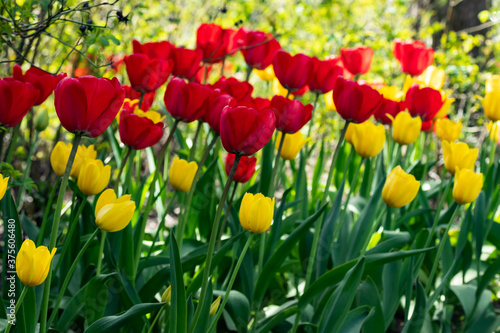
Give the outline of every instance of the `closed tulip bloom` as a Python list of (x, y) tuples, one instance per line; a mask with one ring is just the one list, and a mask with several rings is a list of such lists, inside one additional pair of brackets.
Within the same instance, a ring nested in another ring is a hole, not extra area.
[(313, 106), (311, 104), (303, 105), (299, 100), (291, 100), (285, 97), (279, 96), (274, 96), (271, 101), (271, 106), (275, 108), (276, 124), (276, 128), (281, 131), (287, 133), (294, 133), (300, 130), (305, 124), (311, 120)]
[(462, 142), (456, 143), (445, 141), (442, 142), (443, 148), (443, 156), (445, 167), (448, 171), (454, 174), (456, 168), (473, 170), (479, 152), (477, 148), (470, 149), (466, 143)]
[[(295, 159), (298, 154), (303, 147), (307, 142), (311, 140), (311, 137), (305, 138), (300, 131), (293, 134), (286, 134), (280, 155), (281, 158), (285, 160), (291, 160)], [(278, 150), (282, 135), (282, 132), (278, 132), (275, 145), (276, 150)]]
[(407, 91), (405, 101), (405, 106), (413, 117), (420, 116), (423, 122), (429, 121), (433, 119), (443, 106), (444, 101), (440, 92), (434, 89), (427, 87), (422, 88), (418, 85), (415, 84)]
[(313, 56), (314, 69), (314, 73), (311, 80), (308, 84), (309, 88), (312, 92), (324, 94), (334, 89), (335, 84), (337, 77), (342, 75), (343, 71), (343, 68), (337, 65), (335, 61), (329, 60), (320, 60)]
[(275, 200), (267, 197), (260, 193), (256, 194), (246, 193), (242, 200), (239, 213), (240, 225), (246, 230), (252, 233), (261, 233), (267, 231), (271, 225), (273, 219)]
[(103, 78), (98, 78), (90, 76), (85, 76), (77, 78), (71, 78), (67, 77), (60, 81), (55, 90), (55, 106), (57, 114), (63, 127), (70, 132), (92, 137), (96, 137), (103, 133), (109, 126), (116, 116), (122, 105), (125, 97), (125, 92), (116, 78), (111, 80)]
[(221, 300), (221, 296), (218, 296), (216, 300), (211, 304), (209, 313), (210, 317), (214, 316), (216, 314), (218, 309), (220, 305)]
[(134, 39), (132, 42), (133, 49), (133, 53), (139, 54), (143, 54), (147, 56), (151, 59), (157, 59), (168, 60), (172, 58), (172, 53), (175, 46), (171, 44), (171, 43), (167, 41), (153, 42), (147, 42), (142, 44), (138, 41)]
[(222, 77), (212, 85), (212, 89), (219, 89), (223, 92), (233, 97), (238, 101), (243, 101), (250, 100), (253, 90), (253, 86), (249, 83), (245, 81), (239, 81), (233, 77), (228, 78)]
[(485, 87), (486, 93), (488, 93), (492, 91), (500, 91), (500, 75), (492, 75), (486, 80), (486, 84)]
[(430, 87), (437, 90), (441, 90), (444, 84), (445, 78), (445, 74), (444, 70), (431, 65), (425, 70), (419, 78), (420, 82), (421, 80), (425, 86)]
[(403, 145), (408, 145), (414, 143), (419, 137), (422, 125), (422, 120), (418, 116), (414, 118), (407, 112), (399, 112), (394, 119), (393, 117), (392, 126), (393, 127), (392, 134), (393, 138), (398, 144)]
[(433, 62), (434, 58), (434, 50), (431, 48), (427, 49), (424, 43), (419, 41), (409, 42), (403, 42), (397, 39), (394, 42), (393, 53), (396, 59), (400, 62), (401, 70), (405, 73), (415, 76), (422, 74)]
[(16, 270), (18, 277), (25, 286), (32, 287), (42, 284), (45, 280), (50, 269), (52, 259), (56, 252), (56, 248), (53, 248), (51, 252), (49, 252), (48, 248), (44, 246), (36, 247), (35, 243), (32, 240), (26, 239), (23, 243), (16, 257)]
[(203, 57), (203, 53), (200, 49), (193, 50), (181, 47), (173, 48), (172, 57), (174, 64), (172, 74), (178, 77), (186, 78), (188, 80), (192, 80), (196, 75), (201, 66), (201, 62)]
[(307, 85), (311, 81), (314, 74), (314, 64), (312, 58), (304, 54), (297, 54), (293, 56), (282, 50), (277, 51), (273, 60), (273, 66), (274, 72), (281, 85), (290, 91), (295, 91), (300, 89)]
[[(151, 107), (154, 102), (156, 91), (154, 91), (144, 94), (143, 101), (142, 100), (141, 110), (146, 111), (148, 111)], [(122, 85), (122, 86), (125, 91), (125, 99), (128, 99), (132, 101), (135, 100), (139, 101), (141, 96), (141, 92), (134, 89), (130, 86), (126, 85)]]
[(171, 59), (167, 60), (156, 58), (149, 58), (147, 55), (135, 53), (124, 57), (124, 61), (126, 66), (128, 76), (132, 87), (136, 90), (144, 93), (148, 93), (156, 90), (166, 82), (172, 71), (174, 64)]
[(108, 189), (102, 193), (97, 201), (95, 209), (95, 223), (99, 229), (109, 232), (116, 232), (125, 228), (131, 220), (136, 208), (135, 202), (130, 199), (132, 195), (124, 195), (118, 198), (117, 197), (115, 191), (112, 189)]
[(369, 71), (374, 53), (373, 49), (367, 46), (362, 46), (354, 48), (341, 48), (341, 55), (343, 63), (345, 67), (348, 71), (354, 75), (364, 74)]
[(12, 127), (18, 124), (24, 117), (36, 102), (38, 100), (39, 92), (31, 83), (26, 83), (15, 80), (8, 80), (2, 79), (0, 82), (0, 125), (7, 127)]
[(453, 190), (453, 198), (458, 204), (463, 205), (470, 203), (476, 200), (480, 193), (483, 186), (483, 175), (480, 173), (475, 173), (474, 171), (467, 169), (459, 169), (458, 166), (455, 174), (455, 178)]
[(275, 77), (275, 76), (272, 64), (271, 66), (270, 64), (269, 66), (262, 70), (254, 70), (254, 71), (261, 80), (266, 81), (271, 81), (276, 78)]
[(488, 92), (483, 100), (483, 106), (485, 115), (489, 120), (494, 121), (499, 121), (500, 119), (500, 90), (495, 90)]
[(354, 81), (347, 80), (342, 77), (338, 77), (333, 92), (333, 100), (337, 111), (343, 119), (358, 123), (362, 123), (366, 121), (376, 112), (377, 108), (382, 102), (382, 96), (378, 91), (367, 85), (361, 85)]
[(406, 173), (400, 166), (396, 166), (390, 173), (387, 178), (382, 191), (382, 198), (387, 205), (392, 208), (398, 208), (404, 206), (413, 201), (417, 194), (420, 186), (420, 181), (417, 181), (413, 175)]
[(196, 48), (203, 51), (203, 62), (208, 63), (215, 63), (220, 62), (229, 54), (233, 53), (236, 48), (236, 33), (238, 32), (231, 29), (224, 29), (219, 25), (211, 23), (207, 24), (205, 23), (198, 26), (197, 33)]
[[(159, 142), (163, 135), (163, 123), (156, 117), (157, 113), (153, 111), (143, 112), (139, 109), (138, 112), (130, 111), (122, 111), (120, 115), (119, 131), (121, 140), (124, 144), (137, 150), (145, 149), (154, 145)], [(147, 116), (147, 113), (152, 113), (156, 116), (152, 118), (158, 120), (157, 122), (154, 121)]]
[[(50, 156), (50, 160), (54, 173), (59, 176), (62, 177), (64, 174), (66, 167), (72, 148), (72, 143), (65, 144), (64, 142), (59, 141), (55, 146)], [(70, 176), (76, 179), (79, 175), (82, 164), (86, 162), (89, 159), (96, 159), (97, 153), (94, 148), (94, 144), (87, 147), (80, 145), (77, 150), (70, 174)]]
[(433, 119), (435, 120), (443, 118), (447, 116), (449, 112), (449, 110), (451, 106), (455, 100), (454, 98), (448, 98), (446, 94), (444, 93), (442, 93), (442, 94), (444, 101), (443, 105), (442, 106), (438, 112), (434, 117)]
[(202, 117), (205, 111), (205, 103), (210, 94), (210, 88), (194, 82), (187, 83), (182, 79), (175, 77), (173, 77), (168, 84), (164, 97), (164, 102), (167, 110), (173, 118), (189, 123)]
[(236, 100), (231, 96), (229, 94), (223, 93), (218, 89), (213, 89), (210, 93), (206, 103), (206, 109), (202, 119), (208, 123), (210, 127), (214, 132), (219, 133), (220, 131), (220, 119), (222, 111), (227, 105), (236, 106)]
[(8, 182), (10, 177), (8, 177), (4, 178), (3, 175), (0, 174), (0, 201), (4, 196), (8, 187)]
[(169, 170), (169, 180), (170, 184), (173, 188), (179, 192), (188, 192), (191, 188), (195, 175), (197, 171), (198, 167), (197, 163), (193, 161), (189, 162), (183, 159), (179, 159), (178, 157), (175, 157)]
[(357, 154), (364, 158), (369, 158), (378, 155), (382, 150), (384, 146), (386, 137), (384, 126), (382, 124), (376, 125), (371, 121), (367, 121), (359, 124), (354, 123), (350, 123), (347, 131), (351, 133), (348, 136), (346, 132), (346, 140), (352, 144)]
[(442, 118), (437, 120), (436, 119), (435, 127), (435, 131), (437, 136), (439, 140), (444, 141), (453, 142), (459, 139), (462, 127), (462, 121), (455, 122), (447, 118)]
[(82, 164), (80, 172), (78, 178), (77, 185), (81, 192), (88, 196), (97, 194), (101, 192), (105, 189), (109, 182), (111, 174), (111, 167), (108, 165), (104, 166), (103, 162), (98, 159), (90, 159)]
[[(257, 159), (253, 156), (249, 157), (245, 156), (241, 156), (240, 160), (236, 169), (233, 179), (233, 181), (241, 183), (245, 183), (249, 181), (255, 172), (255, 168)], [(225, 160), (225, 172), (228, 177), (230, 172), (233, 166), (236, 155), (228, 153)]]
[(242, 30), (242, 47), (241, 52), (247, 64), (253, 68), (260, 70), (264, 69), (271, 65), (275, 54), (281, 47), (278, 41), (274, 38), (272, 34), (260, 31)]
[(57, 76), (42, 70), (36, 67), (31, 67), (23, 74), (21, 67), (17, 63), (13, 69), (13, 79), (19, 81), (27, 83), (31, 83), (34, 87), (39, 92), (38, 97), (34, 105), (40, 105), (51, 95), (59, 81), (66, 77), (66, 73), (62, 73)]

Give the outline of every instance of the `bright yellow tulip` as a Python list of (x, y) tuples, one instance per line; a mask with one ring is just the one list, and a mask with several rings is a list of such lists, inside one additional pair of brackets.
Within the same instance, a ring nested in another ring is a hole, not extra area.
[(8, 187), (8, 182), (10, 177), (8, 177), (4, 178), (3, 175), (0, 174), (0, 201), (4, 196)]
[[(51, 154), (50, 159), (51, 164), (54, 171), (58, 176), (63, 177), (66, 167), (72, 148), (72, 144), (70, 143), (66, 144), (62, 141), (58, 141)], [(96, 159), (97, 153), (94, 148), (94, 145), (87, 146), (80, 145), (77, 150), (77, 152), (70, 172), (70, 176), (76, 179), (79, 175), (82, 164), (86, 162), (89, 159)]]
[(98, 159), (92, 159), (86, 161), (81, 167), (80, 173), (78, 177), (77, 185), (80, 190), (86, 195), (93, 195), (97, 194), (101, 192), (105, 189), (109, 182), (111, 174), (111, 167), (108, 165), (104, 166), (103, 162)]
[(462, 125), (462, 121), (455, 122), (447, 118), (443, 118), (436, 120), (435, 127), (435, 131), (438, 138), (442, 141), (446, 141), (453, 142), (459, 139), (461, 133)]
[(417, 195), (420, 185), (420, 181), (417, 181), (413, 175), (406, 173), (400, 166), (396, 166), (390, 173), (387, 178), (382, 191), (382, 197), (384, 201), (389, 207), (398, 208), (406, 205), (412, 201)]
[(495, 90), (498, 91), (500, 91), (500, 75), (491, 75), (486, 81), (486, 93), (488, 93)]
[(325, 104), (329, 110), (336, 111), (336, 107), (333, 101), (333, 91), (331, 91), (324, 94)]
[(457, 167), (460, 169), (466, 169), (473, 170), (478, 154), (478, 149), (470, 149), (466, 143), (462, 142), (456, 143), (445, 141), (442, 142), (443, 148), (443, 156), (445, 167), (448, 171), (454, 174)]
[(261, 80), (266, 81), (270, 81), (274, 79), (275, 77), (275, 76), (272, 64), (263, 70), (259, 70), (255, 69), (253, 70)]
[(364, 158), (369, 158), (378, 155), (382, 150), (384, 146), (386, 137), (384, 126), (382, 124), (376, 125), (371, 121), (370, 120), (359, 124), (351, 123), (349, 124), (346, 135), (346, 140), (352, 144), (357, 154)]
[(95, 208), (95, 212), (96, 224), (99, 229), (111, 232), (116, 232), (125, 228), (129, 223), (135, 211), (136, 207), (135, 202), (130, 199), (131, 195), (124, 195), (118, 198), (117, 198), (114, 189), (108, 189), (100, 195)]
[(275, 200), (267, 197), (260, 193), (254, 195), (250, 193), (246, 193), (242, 200), (239, 213), (240, 225), (246, 230), (252, 233), (261, 233), (267, 231), (269, 228), (273, 219)]
[(493, 122), (489, 121), (491, 122), (486, 123), (486, 127), (489, 133), (489, 137), (490, 139), (495, 141), (498, 142), (500, 138), (500, 124), (499, 126), (498, 122)]
[[(294, 160), (302, 148), (307, 142), (311, 140), (311, 137), (309, 137), (304, 139), (303, 135), (300, 131), (293, 134), (286, 134), (280, 155), (284, 160)], [(278, 150), (282, 135), (283, 134), (279, 131), (275, 142), (275, 146), (276, 150)]]
[(455, 175), (455, 178), (453, 190), (453, 197), (455, 201), (459, 204), (463, 205), (475, 201), (480, 193), (483, 186), (483, 175), (480, 173), (475, 173), (474, 171), (467, 169), (460, 169), (457, 167)]
[(384, 98), (389, 99), (395, 101), (400, 101), (403, 93), (400, 90), (397, 86), (383, 86), (378, 89), (378, 91)]
[(197, 163), (193, 161), (188, 163), (186, 160), (175, 157), (170, 168), (169, 173), (169, 180), (170, 184), (173, 188), (179, 192), (188, 192), (191, 187), (196, 173), (198, 168)]
[(449, 110), (451, 106), (455, 100), (454, 98), (448, 98), (447, 94), (442, 92), (442, 94), (441, 92), (444, 102), (444, 103), (438, 112), (434, 117), (433, 119), (440, 119), (446, 117), (447, 114), (448, 116)]
[(485, 115), (489, 120), (494, 121), (499, 121), (500, 119), (500, 90), (495, 90), (488, 92), (483, 100), (483, 106)]
[(414, 143), (418, 139), (421, 130), (422, 124), (421, 118), (417, 116), (418, 117), (413, 118), (409, 113), (405, 111), (406, 112), (399, 112), (395, 118), (390, 115), (387, 116), (392, 119), (392, 134), (393, 138), (398, 144), (403, 145), (408, 145)]
[(432, 88), (437, 90), (441, 90), (444, 84), (445, 78), (445, 73), (443, 69), (440, 69), (434, 66), (429, 66), (419, 77), (419, 81), (423, 82), (424, 85)]
[(16, 258), (16, 269), (18, 277), (25, 286), (33, 287), (42, 284), (45, 280), (48, 274), (53, 256), (56, 252), (56, 248), (53, 248), (51, 252), (49, 252), (48, 248), (44, 246), (36, 247), (35, 243), (31, 240), (27, 239), (23, 243)]
[(221, 300), (221, 296), (220, 296), (211, 304), (210, 308), (210, 312), (209, 313), (210, 317), (214, 316), (216, 314), (220, 304)]

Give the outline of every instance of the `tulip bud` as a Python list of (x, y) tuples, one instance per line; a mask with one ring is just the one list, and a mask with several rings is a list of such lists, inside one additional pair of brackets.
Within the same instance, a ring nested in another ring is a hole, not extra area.
[(34, 124), (36, 130), (41, 132), (47, 128), (49, 123), (49, 118), (47, 110), (44, 108), (42, 108), (36, 115), (35, 117)]
[(384, 126), (382, 124), (376, 125), (371, 121), (369, 120), (359, 124), (353, 123), (349, 124), (346, 135), (346, 140), (352, 144), (357, 154), (364, 158), (369, 158), (378, 155), (382, 150), (384, 146), (386, 137)]
[(443, 148), (443, 156), (445, 168), (454, 175), (456, 167), (460, 169), (466, 169), (473, 170), (478, 154), (478, 149), (470, 149), (466, 143), (462, 142), (456, 143), (445, 141), (442, 142)]
[[(72, 144), (70, 143), (66, 144), (60, 141), (59, 141), (54, 148), (51, 154), (50, 159), (52, 167), (54, 171), (58, 176), (63, 177), (66, 167), (72, 148)], [(70, 176), (76, 179), (80, 172), (81, 167), (83, 163), (90, 159), (95, 159), (97, 155), (93, 144), (87, 147), (80, 145), (77, 150), (77, 152), (71, 169)]]
[(400, 166), (396, 166), (388, 176), (382, 191), (382, 197), (384, 201), (389, 207), (398, 208), (406, 205), (412, 201), (417, 195), (420, 185), (420, 181), (417, 181), (413, 175), (406, 173)]
[(161, 300), (161, 302), (165, 303), (170, 304), (171, 298), (171, 285), (168, 286), (168, 287), (162, 295)]
[[(307, 142), (311, 140), (311, 136), (305, 139), (301, 132), (297, 132), (293, 134), (286, 134), (284, 140), (284, 141), (280, 155), (284, 160), (294, 160), (302, 148)], [(278, 150), (282, 135), (282, 132), (278, 132), (275, 143), (276, 150)]]
[(82, 164), (77, 183), (78, 187), (84, 194), (89, 196), (97, 194), (104, 190), (108, 184), (110, 179), (111, 173), (111, 167), (108, 165), (104, 166), (103, 162), (98, 159), (88, 160)]
[(398, 144), (403, 145), (408, 145), (414, 143), (418, 139), (422, 125), (421, 117), (417, 116), (414, 118), (407, 112), (399, 112), (395, 118), (390, 115), (387, 116), (392, 119), (392, 128), (393, 126), (392, 134), (393, 138)]
[(191, 187), (196, 173), (198, 168), (197, 163), (193, 161), (188, 163), (186, 160), (175, 157), (174, 161), (173, 161), (169, 171), (169, 181), (171, 186), (176, 190), (180, 192), (188, 192)]
[(459, 204), (463, 205), (475, 201), (481, 191), (483, 184), (483, 175), (480, 173), (475, 173), (474, 171), (467, 169), (460, 169), (456, 167), (454, 187), (453, 188), (453, 197), (455, 201)]
[(461, 131), (462, 127), (462, 121), (455, 122), (447, 118), (441, 118), (436, 121), (435, 126), (435, 130), (436, 134), (441, 141), (445, 141), (452, 142), (457, 141), (460, 136)]
[(220, 304), (221, 300), (221, 296), (220, 296), (211, 304), (210, 308), (210, 312), (209, 313), (210, 317), (214, 316), (216, 314)]
[(8, 182), (10, 177), (8, 177), (4, 178), (3, 175), (0, 174), (0, 201), (4, 196), (8, 187)]
[(125, 228), (131, 220), (136, 208), (135, 202), (130, 199), (131, 195), (124, 195), (118, 198), (117, 198), (114, 189), (108, 189), (100, 195), (95, 208), (95, 212), (96, 224), (99, 229), (110, 232), (116, 232)]
[(53, 256), (56, 252), (56, 248), (53, 248), (51, 252), (49, 252), (48, 248), (44, 246), (36, 247), (35, 243), (31, 240), (27, 239), (23, 243), (16, 258), (16, 270), (18, 277), (25, 286), (31, 287), (40, 285), (44, 282), (48, 274)]
[(487, 93), (483, 101), (483, 106), (485, 115), (489, 120), (494, 121), (499, 121), (500, 119), (500, 90), (494, 90)]
[(273, 219), (275, 199), (271, 199), (260, 193), (254, 195), (250, 193), (246, 193), (242, 200), (239, 213), (240, 225), (246, 230), (252, 233), (261, 233), (267, 231), (269, 228)]

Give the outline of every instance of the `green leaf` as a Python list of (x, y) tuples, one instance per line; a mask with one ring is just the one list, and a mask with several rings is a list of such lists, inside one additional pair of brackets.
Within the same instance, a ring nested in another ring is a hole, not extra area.
[(356, 297), (356, 306), (362, 306), (366, 305), (373, 309), (373, 315), (372, 315), (364, 321), (363, 328), (364, 333), (385, 333), (385, 320), (381, 303), (379, 291), (375, 283), (371, 277), (369, 277), (363, 282), (362, 282), (358, 290), (358, 293)]
[(87, 322), (87, 325), (90, 325), (100, 318), (102, 318), (107, 304), (108, 298), (108, 289), (109, 275), (100, 275), (95, 277), (87, 284), (85, 288), (84, 305), (86, 310), (84, 311)]
[(422, 328), (424, 324), (426, 313), (426, 296), (425, 291), (420, 281), (417, 281), (417, 289), (416, 302), (412, 316), (409, 321), (408, 320), (403, 329), (402, 333), (418, 333), (422, 332)]
[(268, 316), (261, 321), (262, 322), (257, 323), (257, 333), (261, 333), (270, 332), (272, 328), (284, 322), (288, 318), (297, 313), (298, 309), (296, 305), (297, 305), (297, 301), (290, 301), (280, 306), (278, 310), (272, 316)]
[(119, 45), (121, 44), (120, 40), (113, 35), (107, 35), (106, 38), (112, 41), (115, 45)]
[(100, 36), (99, 39), (100, 43), (105, 46), (109, 46), (109, 42), (107, 38), (103, 36)]
[(341, 327), (340, 332), (345, 333), (357, 333), (361, 332), (363, 325), (369, 318), (373, 316), (375, 309), (368, 306), (362, 306), (357, 308), (350, 311), (345, 319), (345, 320)]
[[(247, 325), (249, 321), (250, 317), (250, 305), (249, 301), (245, 295), (240, 292), (235, 290), (231, 290), (229, 294), (227, 303), (223, 312), (227, 312), (229, 314), (230, 318), (235, 325), (236, 329), (239, 333), (247, 333)], [(214, 291), (214, 296), (217, 297), (219, 296), (224, 297), (225, 291)], [(227, 318), (225, 315), (224, 317), (225, 321)]]
[(170, 235), (170, 254), (171, 262), (170, 266), (171, 290), (171, 297), (170, 318), (170, 326), (173, 332), (185, 332), (187, 329), (187, 307), (185, 290), (183, 278), (183, 274), (178, 247), (173, 232)]

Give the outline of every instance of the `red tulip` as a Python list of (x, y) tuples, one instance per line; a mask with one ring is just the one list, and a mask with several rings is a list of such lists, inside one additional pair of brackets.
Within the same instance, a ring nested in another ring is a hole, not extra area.
[(271, 106), (271, 102), (270, 100), (266, 98), (257, 97), (251, 99), (252, 103), (254, 103), (257, 109), (257, 110), (261, 110), (270, 106)]
[(173, 68), (173, 60), (164, 60), (156, 58), (150, 59), (147, 55), (134, 53), (134, 54), (125, 57), (124, 61), (126, 65), (127, 73), (132, 87), (136, 90), (146, 93), (154, 91), (164, 84), (167, 80)]
[(30, 83), (38, 90), (39, 94), (37, 99), (34, 105), (40, 105), (51, 95), (59, 81), (66, 77), (66, 73), (62, 73), (56, 76), (40, 69), (36, 67), (31, 67), (23, 74), (20, 66), (17, 63), (13, 68), (13, 78), (5, 78), (9, 80), (12, 79), (26, 83)]
[(8, 127), (12, 127), (18, 124), (33, 106), (38, 99), (39, 95), (39, 91), (29, 82), (23, 82), (15, 80), (8, 80), (2, 79), (0, 82), (0, 125)]
[(405, 73), (415, 76), (420, 75), (424, 72), (426, 68), (433, 64), (434, 56), (434, 50), (431, 48), (427, 49), (422, 41), (407, 42), (403, 42), (397, 38), (394, 43), (393, 53), (396, 59), (400, 62), (401, 70)]
[(229, 28), (227, 29), (223, 29), (224, 35), (227, 40), (226, 51), (226, 55), (232, 55), (236, 53), (240, 48), (244, 35), (243, 29), (239, 29), (237, 30)]
[(222, 111), (227, 105), (236, 106), (236, 101), (233, 97), (228, 94), (224, 93), (219, 89), (215, 89), (211, 91), (211, 92), (207, 100), (205, 113), (203, 116), (204, 121), (206, 121), (214, 132), (219, 133), (220, 131), (220, 119)]
[(367, 85), (361, 85), (355, 81), (347, 80), (342, 77), (338, 77), (333, 92), (333, 100), (336, 107), (337, 111), (343, 119), (358, 123), (366, 122), (375, 112), (377, 108), (382, 101), (382, 95), (376, 90)]
[(252, 155), (264, 147), (270, 140), (275, 130), (275, 115), (273, 109), (269, 107), (262, 110), (258, 110), (251, 106), (252, 102), (243, 102), (245, 105), (227, 106), (222, 111), (220, 123), (220, 132), (222, 144), (226, 150), (230, 153), (248, 156)]
[(173, 48), (172, 57), (174, 62), (174, 66), (172, 72), (174, 76), (186, 78), (188, 80), (192, 80), (197, 73), (201, 66), (201, 62), (203, 57), (203, 52), (200, 50), (193, 50), (181, 47)]
[(432, 119), (424, 122), (422, 122), (421, 131), (429, 132), (431, 130), (432, 124), (433, 123)]
[(312, 58), (303, 54), (299, 54), (292, 56), (288, 53), (282, 50), (278, 50), (273, 60), (273, 68), (276, 76), (282, 86), (291, 91), (295, 91), (300, 89), (307, 85), (311, 80), (314, 73), (314, 64)]
[(212, 88), (219, 89), (224, 93), (228, 94), (235, 98), (238, 101), (251, 100), (251, 95), (253, 91), (253, 86), (246, 81), (239, 81), (232, 77), (228, 78), (222, 77), (212, 85)]
[(324, 94), (330, 91), (334, 88), (337, 77), (343, 75), (343, 68), (337, 65), (336, 66), (336, 61), (326, 60), (320, 60), (313, 56), (314, 70), (314, 75), (312, 76), (312, 80), (308, 83), (309, 88), (312, 92)]
[(340, 67), (343, 69), (343, 75), (345, 79), (352, 80), (354, 77), (354, 75), (347, 70), (342, 60), (342, 57), (340, 56), (332, 55), (325, 57), (325, 60), (327, 60)]
[(271, 34), (260, 31), (243, 30), (243, 36), (241, 52), (247, 64), (252, 67), (261, 70), (267, 68), (272, 62), (275, 54), (281, 47), (278, 41)]
[(104, 78), (98, 78), (91, 76), (85, 76), (77, 78), (71, 78), (67, 77), (60, 81), (55, 90), (55, 106), (57, 114), (63, 127), (70, 132), (84, 135), (92, 137), (97, 137), (107, 129), (116, 116), (122, 105), (125, 97), (125, 92), (116, 78), (111, 80)]
[[(154, 102), (156, 91), (152, 91), (152, 92), (144, 94), (142, 104), (140, 109), (144, 111), (148, 111), (151, 107)], [(130, 86), (126, 85), (122, 85), (125, 91), (125, 98), (127, 98), (131, 100), (140, 100), (141, 94), (142, 93), (136, 90), (135, 90)]]
[(395, 118), (398, 113), (404, 110), (404, 103), (385, 98), (381, 98), (383, 99), (377, 108), (374, 114), (375, 119), (383, 124), (387, 124), (392, 125), (392, 120), (386, 115), (389, 115)]
[(157, 42), (149, 42), (142, 44), (135, 39), (132, 41), (133, 47), (133, 53), (138, 54), (142, 54), (146, 55), (151, 59), (158, 59), (167, 60), (171, 59), (173, 50), (175, 46), (167, 41)]
[[(255, 172), (255, 168), (257, 159), (253, 155), (252, 157), (242, 156), (236, 169), (233, 180), (240, 183), (245, 183), (250, 180)], [(225, 160), (225, 167), (226, 175), (229, 175), (231, 169), (232, 169), (236, 155), (228, 153)]]
[(187, 83), (182, 79), (175, 77), (173, 77), (168, 84), (164, 97), (164, 101), (167, 111), (176, 119), (178, 119), (188, 123), (197, 120), (204, 115), (206, 105), (205, 104), (210, 94), (210, 89), (207, 87), (194, 82)]
[(122, 110), (120, 114), (119, 130), (121, 141), (126, 145), (138, 150), (147, 148), (152, 146), (159, 142), (163, 135), (163, 123), (161, 122), (155, 124), (153, 121), (145, 117), (140, 116), (132, 111)]
[(348, 71), (354, 75), (364, 74), (369, 71), (374, 53), (373, 49), (367, 46), (363, 46), (355, 48), (341, 48), (341, 55), (343, 63), (345, 67)]
[(429, 121), (433, 119), (435, 115), (439, 112), (444, 103), (441, 93), (439, 91), (429, 87), (420, 88), (418, 84), (415, 84), (407, 91), (405, 99), (405, 106), (413, 117), (420, 116), (423, 122)]
[(313, 106), (309, 104), (305, 106), (298, 100), (291, 100), (283, 96), (275, 95), (271, 101), (271, 106), (273, 106), (275, 110), (276, 122), (276, 128), (285, 133), (295, 133), (301, 129), (311, 118)]
[(197, 30), (197, 49), (203, 50), (203, 62), (208, 63), (216, 63), (222, 61), (226, 55), (230, 54), (236, 51), (239, 37), (238, 31), (231, 29), (224, 29), (218, 25), (211, 23), (209, 24), (201, 24)]

